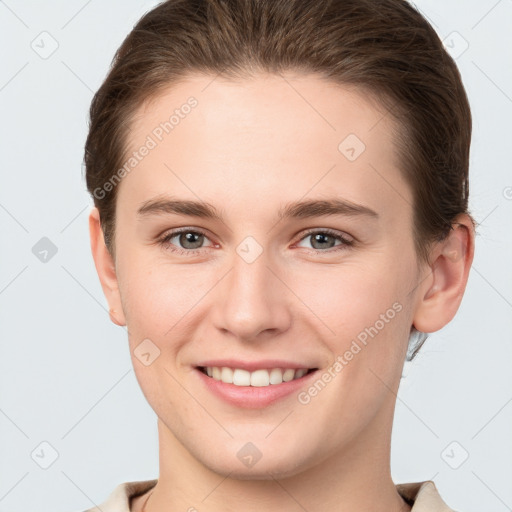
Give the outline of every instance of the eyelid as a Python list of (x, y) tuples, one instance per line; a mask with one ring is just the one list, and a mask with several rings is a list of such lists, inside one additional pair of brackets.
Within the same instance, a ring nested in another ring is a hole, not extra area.
[(347, 233), (330, 228), (311, 228), (301, 233), (301, 239), (300, 237), (299, 242), (311, 234), (322, 233), (326, 234), (343, 239), (346, 243), (355, 242), (355, 238)]
[(301, 235), (297, 242), (294, 244), (299, 243), (310, 236), (319, 233), (326, 234), (335, 238), (341, 241), (341, 243), (325, 250), (313, 249), (305, 248), (312, 251), (316, 254), (326, 254), (326, 255), (334, 253), (338, 251), (345, 250), (353, 246), (356, 242), (355, 238), (345, 232), (341, 232), (337, 230), (329, 228), (312, 228), (301, 233)]
[[(190, 232), (203, 235), (206, 238), (211, 241), (209, 235), (203, 229), (199, 228), (185, 227), (168, 230), (157, 238), (156, 242), (160, 245), (165, 248), (172, 246), (171, 252), (181, 253), (182, 254), (193, 255), (205, 248), (206, 247), (201, 247), (197, 249), (184, 249), (180, 247), (172, 245), (169, 240), (183, 233), (188, 233)], [(212, 241), (212, 245), (207, 247), (211, 247), (217, 245)]]
[[(311, 228), (300, 233), (300, 237), (294, 245), (301, 242), (309, 236), (319, 233), (326, 234), (335, 238), (341, 241), (341, 243), (325, 250), (313, 249), (307, 249), (318, 254), (331, 254), (338, 251), (348, 249), (356, 242), (355, 238), (348, 234), (340, 231), (329, 228)], [(213, 242), (211, 246), (196, 248), (198, 249), (185, 249), (171, 244), (169, 240), (183, 233), (194, 233), (199, 234), (211, 241), (209, 236), (206, 231), (200, 228), (190, 227), (183, 227), (169, 230), (165, 232), (157, 238), (157, 243), (165, 248), (172, 246), (171, 252), (189, 255), (194, 255), (206, 248), (218, 245)]]

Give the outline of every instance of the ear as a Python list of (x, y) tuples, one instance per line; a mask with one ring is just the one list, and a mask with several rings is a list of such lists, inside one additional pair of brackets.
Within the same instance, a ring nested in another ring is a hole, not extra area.
[(104, 239), (103, 231), (101, 227), (99, 210), (94, 206), (89, 215), (89, 229), (92, 254), (103, 291), (109, 305), (110, 310), (109, 314), (112, 322), (120, 326), (127, 325), (122, 307), (114, 261), (106, 246)]
[(432, 333), (442, 328), (453, 319), (460, 305), (466, 287), (470, 269), (473, 261), (474, 251), (475, 229), (470, 217), (465, 214), (460, 214), (452, 225), (452, 229), (444, 240), (436, 243), (431, 251), (430, 263), (426, 269), (427, 273), (419, 287), (413, 320), (413, 324), (419, 332)]

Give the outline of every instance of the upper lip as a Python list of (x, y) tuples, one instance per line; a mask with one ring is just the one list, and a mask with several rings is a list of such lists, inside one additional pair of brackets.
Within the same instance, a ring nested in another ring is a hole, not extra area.
[(294, 369), (312, 369), (317, 368), (316, 366), (307, 364), (275, 359), (270, 359), (255, 361), (245, 361), (230, 359), (220, 359), (216, 360), (209, 360), (201, 362), (195, 366), (200, 367), (228, 367), (234, 369), (243, 369), (252, 372), (261, 369), (271, 369), (275, 368)]

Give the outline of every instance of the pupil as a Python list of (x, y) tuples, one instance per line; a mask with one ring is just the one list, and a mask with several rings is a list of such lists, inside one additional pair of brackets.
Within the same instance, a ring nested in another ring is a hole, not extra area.
[[(185, 244), (183, 244), (185, 247), (194, 249), (200, 247), (201, 243), (201, 238), (203, 235), (196, 233), (189, 232), (187, 233), (182, 234), (182, 238), (184, 236), (186, 242)], [(191, 247), (187, 247), (187, 246), (186, 243), (190, 243), (192, 243), (192, 245), (196, 244), (195, 246)], [(199, 240), (194, 241), (195, 236), (199, 239)]]
[(330, 235), (326, 234), (318, 233), (315, 235), (314, 236), (314, 241), (317, 242), (321, 242), (321, 243), (326, 241), (326, 239), (330, 238)]

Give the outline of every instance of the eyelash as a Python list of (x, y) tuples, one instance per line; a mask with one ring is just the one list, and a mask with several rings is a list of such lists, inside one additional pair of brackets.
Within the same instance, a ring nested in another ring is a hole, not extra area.
[[(181, 233), (190, 233), (199, 234), (207, 237), (206, 233), (199, 229), (181, 228), (169, 232), (159, 239), (158, 242), (161, 246), (175, 253), (190, 256), (196, 255), (203, 248), (195, 249), (184, 249), (177, 247), (170, 243), (170, 240)], [(328, 228), (322, 229), (309, 229), (300, 239), (299, 242), (314, 234), (327, 234), (342, 242), (341, 244), (327, 250), (311, 249), (313, 251), (320, 253), (332, 253), (347, 249), (354, 245), (355, 241), (350, 239), (346, 238), (338, 232)]]

